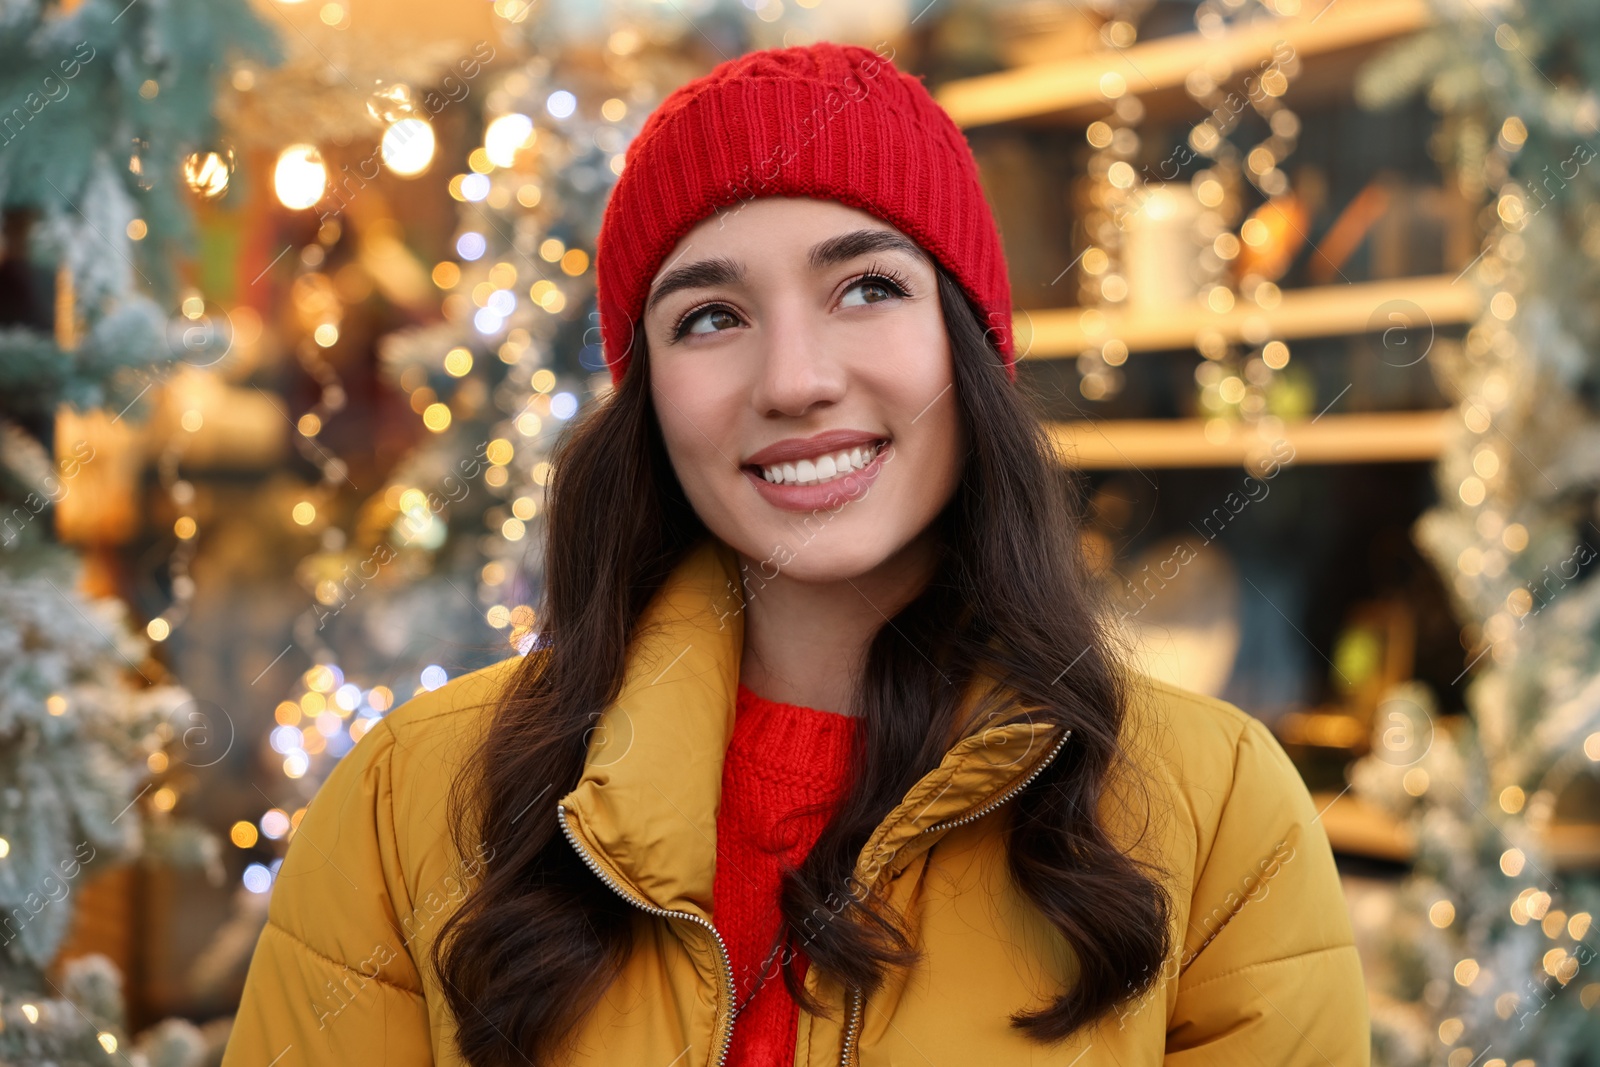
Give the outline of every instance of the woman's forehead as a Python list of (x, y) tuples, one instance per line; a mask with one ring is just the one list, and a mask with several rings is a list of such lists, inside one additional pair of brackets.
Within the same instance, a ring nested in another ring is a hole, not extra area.
[[(828, 240), (863, 231), (878, 231), (902, 237), (902, 251), (927, 259), (927, 253), (895, 226), (865, 211), (830, 199), (803, 197), (766, 197), (727, 206), (695, 225), (666, 256), (651, 282), (652, 293), (674, 271), (693, 261), (716, 258), (743, 262), (761, 254), (771, 255), (781, 248), (793, 248), (809, 254), (814, 263)], [(884, 244), (873, 250), (894, 251), (893, 245)]]

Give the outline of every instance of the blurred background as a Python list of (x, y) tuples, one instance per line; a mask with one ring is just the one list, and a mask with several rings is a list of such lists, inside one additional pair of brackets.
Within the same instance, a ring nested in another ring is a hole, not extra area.
[(1269, 725), (1306, 777), (1337, 855), (1368, 976), (1378, 1065), (1600, 1065), (1593, 915), (1600, 902), (1600, 582), (1595, 581), (1600, 463), (1600, 7), (1578, 0), (417, 0), (7, 0), (0, 21), (0, 1063), (215, 1063), (286, 845), (321, 780), (373, 723), (416, 692), (507, 656), (537, 625), (543, 492), (562, 425), (608, 389), (595, 313), (593, 255), (600, 216), (632, 135), (672, 88), (741, 52), (824, 39), (867, 45), (922, 77), (974, 146), (1011, 263), (1021, 387), (1038, 398), (1083, 500), (1086, 546), (1150, 672), (1233, 702)]

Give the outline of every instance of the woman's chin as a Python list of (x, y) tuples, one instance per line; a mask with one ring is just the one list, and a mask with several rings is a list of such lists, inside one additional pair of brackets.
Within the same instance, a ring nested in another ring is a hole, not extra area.
[[(786, 530), (754, 531), (736, 539), (726, 539), (746, 560), (746, 581), (783, 580), (820, 584), (854, 581), (870, 574), (891, 559), (905, 542), (886, 536), (881, 527), (873, 529), (870, 524), (845, 522), (842, 516), (827, 526), (792, 527)], [(748, 550), (745, 545), (765, 547), (757, 551)]]

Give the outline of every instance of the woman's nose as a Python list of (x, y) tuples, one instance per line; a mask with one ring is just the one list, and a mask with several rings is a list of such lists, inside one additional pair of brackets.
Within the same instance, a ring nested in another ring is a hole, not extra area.
[(825, 341), (825, 333), (810, 312), (788, 308), (773, 315), (762, 333), (761, 362), (754, 401), (763, 414), (802, 416), (818, 407), (834, 403), (841, 399), (847, 386), (848, 374), (843, 362)]

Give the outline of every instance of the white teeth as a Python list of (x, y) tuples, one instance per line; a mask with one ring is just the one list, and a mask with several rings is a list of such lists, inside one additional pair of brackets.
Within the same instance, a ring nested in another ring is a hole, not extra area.
[(825, 482), (855, 471), (864, 469), (873, 462), (881, 446), (871, 445), (793, 462), (762, 467), (762, 475), (769, 483), (809, 485)]

